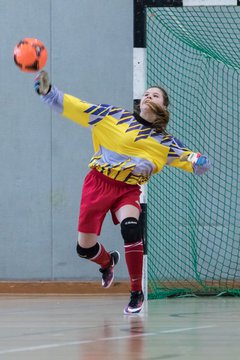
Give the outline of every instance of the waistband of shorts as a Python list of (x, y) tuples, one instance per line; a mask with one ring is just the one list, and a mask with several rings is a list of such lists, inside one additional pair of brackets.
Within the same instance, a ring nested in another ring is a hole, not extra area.
[(101, 178), (105, 183), (114, 184), (117, 186), (124, 188), (135, 188), (139, 189), (140, 187), (140, 185), (136, 184), (130, 184), (117, 180), (111, 178), (103, 174), (96, 169), (94, 168), (89, 172), (94, 174), (94, 176)]

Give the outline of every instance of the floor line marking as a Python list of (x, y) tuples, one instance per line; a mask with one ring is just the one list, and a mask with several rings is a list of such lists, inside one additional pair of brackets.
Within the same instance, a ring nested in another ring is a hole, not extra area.
[(76, 341), (61, 343), (57, 343), (42, 345), (27, 347), (17, 348), (13, 349), (1, 350), (0, 353), (1, 354), (13, 353), (22, 352), (32, 351), (44, 349), (54, 348), (66, 346), (77, 345), (91, 343), (94, 341), (92, 340), (84, 340), (82, 341)]
[(193, 330), (203, 329), (216, 327), (216, 325), (209, 325), (205, 326), (193, 327), (174, 329), (170, 330), (165, 330), (155, 333), (156, 332), (150, 333), (143, 333), (131, 335), (122, 336), (110, 337), (100, 338), (92, 340), (73, 341), (60, 343), (56, 343), (26, 347), (17, 348), (13, 349), (0, 350), (0, 355), (3, 354), (14, 353), (31, 351), (42, 350), (52, 348), (56, 348), (60, 347), (78, 345), (85, 344), (94, 343), (98, 341), (109, 341), (125, 339), (129, 339), (139, 337), (151, 336), (155, 336), (159, 334), (163, 334), (181, 332)]
[(195, 330), (201, 329), (212, 328), (216, 327), (216, 325), (208, 325), (204, 326), (193, 327), (183, 328), (169, 330), (166, 330), (160, 331), (161, 334), (166, 333), (172, 333), (181, 332)]
[(138, 334), (122, 336), (118, 336), (109, 338), (100, 338), (95, 341), (107, 341), (116, 340), (127, 339), (139, 337), (150, 336), (154, 336), (158, 334), (156, 333), (142, 333)]

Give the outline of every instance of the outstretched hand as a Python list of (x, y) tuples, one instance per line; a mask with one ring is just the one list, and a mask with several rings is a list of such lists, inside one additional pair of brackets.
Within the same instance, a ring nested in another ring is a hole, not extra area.
[(34, 88), (37, 93), (37, 94), (41, 95), (45, 95), (50, 91), (51, 87), (51, 85), (49, 79), (48, 73), (44, 70), (42, 70), (37, 76), (34, 80)]
[(199, 153), (190, 153), (192, 154), (185, 155), (183, 154), (180, 158), (181, 161), (188, 161), (192, 163), (192, 166), (195, 174), (197, 175), (201, 175), (210, 169), (211, 165), (210, 161), (206, 156)]

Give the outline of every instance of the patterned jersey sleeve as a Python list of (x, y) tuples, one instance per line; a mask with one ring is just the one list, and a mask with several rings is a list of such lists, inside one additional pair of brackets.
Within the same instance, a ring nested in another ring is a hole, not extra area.
[(170, 145), (170, 149), (168, 154), (167, 165), (178, 168), (184, 170), (188, 172), (193, 172), (193, 168), (191, 163), (187, 161), (181, 161), (180, 158), (182, 154), (187, 155), (192, 153), (192, 151), (184, 146), (179, 140), (173, 137)]
[(47, 104), (55, 111), (61, 114), (65, 117), (85, 127), (90, 125), (94, 125), (93, 118), (103, 118), (107, 113), (110, 109), (110, 106), (102, 104), (100, 105), (91, 104), (78, 98), (68, 94), (64, 93), (58, 89), (54, 86), (52, 86), (51, 90), (46, 96), (42, 96), (43, 102)]

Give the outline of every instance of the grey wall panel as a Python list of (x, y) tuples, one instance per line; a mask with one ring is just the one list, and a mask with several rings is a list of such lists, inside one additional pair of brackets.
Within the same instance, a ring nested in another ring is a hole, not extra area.
[[(13, 49), (16, 43), (24, 37), (29, 36), (39, 37), (49, 46), (50, 33), (49, 28), (50, 17), (49, 8), (49, 1), (45, 0), (40, 2), (24, 0), (20, 2), (11, 0), (0, 2), (0, 25), (1, 43), (0, 66), (0, 144), (1, 164), (0, 187), (1, 191), (0, 212), (0, 279), (51, 278), (52, 259), (50, 196), (51, 172), (51, 127), (49, 110), (42, 108), (34, 96), (32, 86), (32, 76), (19, 71), (13, 62)], [(41, 27), (38, 22), (37, 18), (41, 19)]]
[[(24, 37), (37, 37), (45, 43), (49, 53), (49, 58), (46, 68), (49, 72), (52, 80), (58, 87), (65, 91), (94, 103), (110, 103), (132, 109), (132, 23), (133, 13), (131, 0), (112, 1), (108, 0), (76, 0), (67, 2), (62, 0), (43, 0), (39, 2), (31, 0), (0, 0), (0, 25), (1, 41), (0, 64), (0, 150), (1, 162), (0, 185), (1, 192), (0, 211), (0, 279), (76, 279), (85, 280), (99, 277), (97, 266), (79, 259), (75, 252), (77, 236), (77, 222), (81, 189), (85, 175), (88, 171), (87, 165), (93, 152), (90, 131), (83, 128), (52, 113), (40, 100), (33, 90), (33, 79), (35, 75), (20, 72), (14, 64), (12, 55), (15, 44)], [(123, 254), (123, 244), (118, 226), (114, 226), (109, 216), (107, 216), (100, 239), (108, 249), (118, 248)], [(128, 277), (124, 260), (118, 266), (117, 278), (122, 279)]]
[[(132, 10), (131, 1), (80, 1), (71, 1), (71, 7), (64, 1), (54, 0), (52, 8), (53, 15), (52, 20), (52, 78), (54, 83), (65, 91), (93, 103), (109, 103), (132, 108), (132, 40)], [(53, 120), (53, 197), (58, 199), (58, 203), (53, 209), (54, 278), (69, 277), (86, 279), (99, 277), (97, 265), (78, 259), (75, 250), (77, 235), (77, 224), (81, 189), (84, 178), (88, 171), (88, 163), (93, 151), (90, 130), (81, 127), (54, 115)], [(116, 228), (112, 223), (110, 216), (107, 216), (100, 239), (108, 249), (118, 248), (122, 253), (123, 247), (123, 242), (120, 235), (119, 226)], [(117, 272), (119, 278), (126, 277), (126, 267), (123, 260)]]

